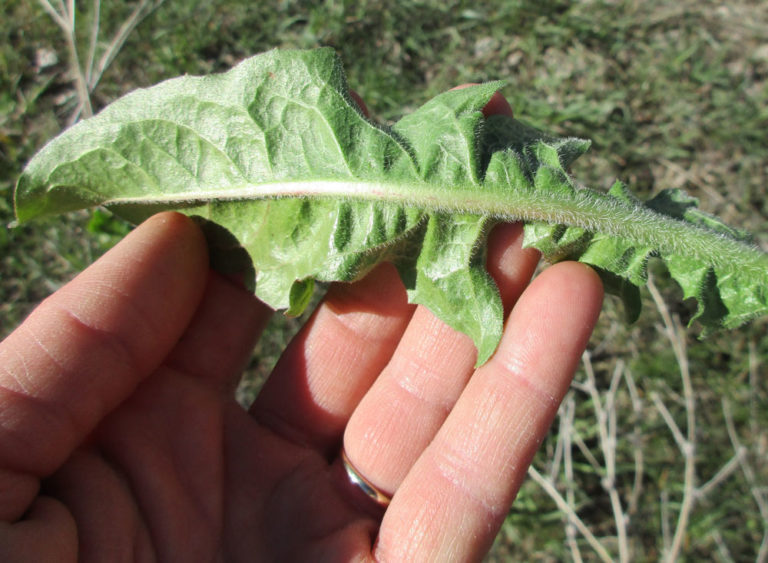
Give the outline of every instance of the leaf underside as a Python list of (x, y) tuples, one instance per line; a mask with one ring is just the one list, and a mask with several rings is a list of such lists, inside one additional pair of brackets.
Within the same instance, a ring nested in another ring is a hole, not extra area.
[(686, 295), (698, 301), (698, 320), (706, 330), (736, 326), (768, 311), (768, 260), (742, 233), (697, 210), (696, 201), (677, 189), (662, 192), (647, 202), (638, 201), (619, 182), (606, 194), (579, 187), (565, 170), (590, 145), (586, 140), (553, 137), (506, 116), (484, 118), (481, 110), (502, 83), (491, 83), (441, 94), (388, 129), (368, 120), (350, 98), (341, 63), (330, 48), (307, 51), (271, 51), (248, 59), (226, 73), (204, 77), (180, 77), (128, 95), (52, 140), (29, 164), (17, 183), (15, 201), (18, 220), (101, 205), (136, 223), (161, 210), (175, 209), (197, 218), (206, 231), (215, 268), (245, 273), (260, 300), (296, 316), (307, 306), (315, 281), (354, 281), (384, 260), (396, 264), (412, 302), (425, 305), (447, 324), (469, 335), (478, 347), (478, 366), (491, 357), (502, 335), (503, 309), (497, 288), (485, 269), (486, 235), (497, 221), (526, 220), (525, 244), (540, 249), (549, 261), (578, 260), (595, 266), (609, 291), (623, 298), (630, 320), (639, 314), (638, 286), (645, 284), (648, 258), (661, 258)]

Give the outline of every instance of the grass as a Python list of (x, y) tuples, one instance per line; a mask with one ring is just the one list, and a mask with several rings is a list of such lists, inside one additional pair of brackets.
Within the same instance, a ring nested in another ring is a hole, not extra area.
[[(345, 60), (349, 81), (380, 120), (390, 122), (441, 91), (461, 83), (501, 78), (510, 80), (504, 92), (519, 117), (558, 133), (592, 138), (594, 148), (574, 169), (575, 176), (593, 187), (607, 188), (618, 176), (643, 196), (671, 186), (685, 189), (701, 199), (702, 207), (756, 234), (756, 243), (768, 250), (768, 135), (768, 13), (759, 3), (737, 0), (727, 3), (690, 0), (479, 1), (383, 0), (257, 3), (235, 0), (192, 3), (167, 0), (131, 34), (91, 96), (95, 110), (125, 92), (178, 74), (222, 71), (244, 57), (274, 47), (334, 46)], [(662, 559), (740, 561), (768, 559), (768, 345), (766, 320), (700, 342), (695, 329), (680, 331), (691, 312), (663, 271), (653, 268), (656, 293), (644, 292), (645, 310), (638, 324), (624, 326), (616, 303), (608, 301), (576, 382), (497, 541), (489, 560)], [(36, 2), (5, 0), (0, 41), (0, 222), (12, 221), (11, 188), (26, 159), (66, 124), (77, 104), (73, 76), (68, 72), (66, 43), (56, 25)], [(34, 305), (109, 247), (126, 227), (108, 217), (76, 215), (0, 232), (0, 337), (10, 331)], [(242, 395), (251, 396), (296, 324), (280, 319), (255, 355), (250, 383)], [(101, 38), (109, 38), (131, 11), (130, 5), (104, 2)], [(82, 2), (78, 43), (87, 47), (88, 3)]]

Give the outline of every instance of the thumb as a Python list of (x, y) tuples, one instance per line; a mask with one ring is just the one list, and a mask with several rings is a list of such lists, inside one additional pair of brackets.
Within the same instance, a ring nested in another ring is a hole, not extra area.
[(157, 367), (184, 331), (202, 295), (207, 275), (208, 262), (204, 238), (192, 221), (183, 215), (164, 212), (148, 220), (76, 278), (41, 304), (18, 329), (0, 344), (0, 519), (18, 518), (37, 493), (38, 479), (53, 472), (109, 411), (113, 409), (133, 391), (140, 381)]

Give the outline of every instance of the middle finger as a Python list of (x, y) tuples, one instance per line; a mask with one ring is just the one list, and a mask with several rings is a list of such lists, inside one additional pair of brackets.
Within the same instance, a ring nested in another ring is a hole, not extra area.
[(406, 292), (392, 264), (381, 264), (363, 279), (353, 284), (336, 284), (332, 286), (322, 303), (288, 346), (249, 411), (264, 426), (293, 442), (316, 448), (328, 455), (336, 452), (349, 417), (374, 380), (389, 360), (413, 312), (414, 306), (407, 303)]

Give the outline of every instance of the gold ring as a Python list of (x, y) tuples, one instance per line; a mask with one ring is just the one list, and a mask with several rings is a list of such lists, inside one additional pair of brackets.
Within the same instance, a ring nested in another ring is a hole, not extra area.
[(343, 447), (341, 453), (341, 458), (349, 480), (367, 495), (370, 498), (380, 506), (385, 508), (390, 504), (391, 498), (373, 485), (373, 484), (360, 474), (358, 470), (353, 465), (349, 459)]

